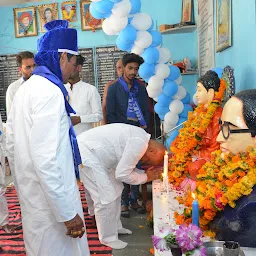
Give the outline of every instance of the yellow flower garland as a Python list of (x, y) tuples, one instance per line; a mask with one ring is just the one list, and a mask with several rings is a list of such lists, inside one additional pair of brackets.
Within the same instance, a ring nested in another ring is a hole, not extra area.
[[(213, 152), (211, 162), (206, 163), (200, 170), (197, 176), (196, 196), (198, 200), (201, 214), (200, 219), (200, 224), (201, 228), (206, 229), (209, 222), (213, 220), (218, 211), (222, 211), (228, 203), (233, 209), (236, 205), (235, 202), (243, 196), (247, 196), (252, 192), (253, 188), (256, 184), (256, 149), (249, 146), (246, 152), (235, 155), (231, 153), (225, 156), (224, 161), (221, 157), (221, 152), (220, 150)], [(187, 214), (179, 215), (176, 212), (176, 220), (180, 225), (180, 220), (186, 222), (189, 217)], [(191, 210), (192, 206), (190, 202), (187, 208)], [(182, 200), (186, 202), (186, 199)]]
[(71, 9), (70, 13), (68, 15), (67, 12), (64, 8), (64, 10), (62, 10), (62, 12), (64, 19), (68, 21), (72, 21), (72, 19), (75, 13), (75, 10)]

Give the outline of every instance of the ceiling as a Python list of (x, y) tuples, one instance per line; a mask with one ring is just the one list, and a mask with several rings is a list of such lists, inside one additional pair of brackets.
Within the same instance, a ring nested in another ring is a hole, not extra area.
[(35, 2), (42, 2), (46, 0), (0, 0), (0, 6), (8, 6), (21, 4)]

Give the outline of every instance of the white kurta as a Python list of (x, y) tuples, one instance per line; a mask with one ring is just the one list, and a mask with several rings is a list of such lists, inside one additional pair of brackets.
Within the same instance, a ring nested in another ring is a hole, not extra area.
[(10, 110), (12, 105), (13, 99), (17, 91), (24, 82), (24, 80), (22, 76), (21, 78), (17, 80), (9, 85), (7, 90), (6, 93), (6, 105), (7, 117), (9, 116)]
[(5, 196), (5, 192), (6, 188), (5, 183), (5, 152), (4, 154), (5, 148), (5, 136), (4, 134), (1, 116), (0, 114), (0, 226), (4, 226), (4, 225), (8, 224), (8, 209), (7, 202)]
[(135, 126), (118, 123), (98, 127), (81, 134), (77, 137), (83, 165), (93, 169), (102, 204), (107, 204), (113, 201), (122, 194), (123, 186), (123, 182), (128, 184), (135, 185), (146, 183), (147, 179), (147, 175), (140, 170), (136, 169), (136, 165), (147, 150), (150, 135), (140, 128)]
[(21, 207), (24, 236), (26, 251), (27, 256), (68, 256), (73, 255), (80, 256), (85, 256), (90, 255), (87, 242), (86, 234), (80, 239), (75, 239), (71, 238), (66, 235), (67, 230), (63, 222), (70, 220), (78, 213), (83, 220), (83, 214), (79, 192), (74, 171), (72, 151), (69, 136), (69, 131), (70, 121), (67, 115), (64, 104), (64, 98), (60, 89), (48, 80), (34, 74), (30, 79), (23, 84), (17, 92), (14, 98), (13, 105), (8, 119), (6, 128), (7, 136), (7, 152)]
[(147, 149), (150, 136), (141, 128), (125, 124), (119, 124), (115, 123), (98, 127), (83, 133), (78, 136), (78, 142), (83, 164), (85, 166), (81, 171), (81, 177), (87, 191), (86, 196), (90, 215), (95, 214), (100, 241), (105, 244), (118, 240), (118, 231), (123, 227), (120, 220), (121, 206), (121, 194), (123, 190), (123, 182), (135, 185), (146, 183), (147, 179), (147, 175), (141, 170), (136, 169), (137, 163), (145, 153)]
[(102, 113), (101, 100), (100, 96), (95, 86), (91, 85), (80, 80), (78, 83), (74, 84), (71, 91), (71, 86), (68, 82), (65, 86), (69, 94), (69, 102), (72, 107), (76, 112), (75, 116), (80, 116), (81, 120), (81, 123), (74, 126), (75, 131), (77, 135), (92, 128), (94, 123), (101, 121), (103, 117)]

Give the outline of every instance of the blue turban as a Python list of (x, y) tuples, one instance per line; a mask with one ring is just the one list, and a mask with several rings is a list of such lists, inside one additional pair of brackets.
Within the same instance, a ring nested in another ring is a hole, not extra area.
[(74, 29), (68, 27), (68, 21), (62, 20), (55, 20), (48, 23), (46, 23), (44, 27), (47, 31), (42, 37), (38, 39), (37, 46), (38, 53), (35, 56), (35, 61), (38, 66), (45, 66), (61, 80), (62, 80), (62, 75), (60, 67), (59, 58), (59, 52), (66, 52), (74, 55), (78, 55), (77, 36), (77, 31)]

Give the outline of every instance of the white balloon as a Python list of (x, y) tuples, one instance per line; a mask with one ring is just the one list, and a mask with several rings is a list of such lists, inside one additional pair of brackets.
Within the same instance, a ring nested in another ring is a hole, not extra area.
[(180, 74), (180, 77), (174, 81), (176, 84), (181, 85), (182, 83), (182, 76)]
[(163, 79), (167, 78), (168, 77), (170, 73), (170, 69), (168, 65), (166, 64), (157, 64), (155, 68), (155, 74), (159, 77)]
[(184, 107), (184, 105), (182, 101), (177, 99), (176, 99), (172, 101), (169, 106), (169, 110), (173, 113), (178, 115), (179, 114), (183, 111)]
[(154, 97), (153, 100), (156, 102), (158, 102), (158, 97)]
[(167, 63), (171, 58), (171, 54), (169, 50), (170, 49), (164, 48), (160, 48), (159, 50), (158, 48), (159, 54), (159, 59), (158, 63)]
[(132, 50), (131, 48), (131, 53), (134, 53), (138, 55), (142, 55), (143, 51), (144, 53), (144, 48), (142, 48), (136, 45), (133, 45)]
[(104, 20), (102, 24), (102, 29), (104, 32), (105, 33), (108, 35), (116, 35), (117, 33), (112, 27), (112, 26), (109, 19), (108, 18)]
[(140, 47), (141, 48), (148, 48), (152, 43), (152, 35), (147, 31), (138, 31), (137, 34), (136, 40), (134, 42), (135, 45)]
[(165, 115), (164, 120), (167, 126), (176, 126), (176, 124), (177, 124), (179, 120), (179, 116), (177, 114), (173, 113), (171, 111), (169, 112)]
[(116, 16), (112, 14), (109, 18), (108, 18), (105, 20), (109, 19), (109, 24), (110, 28), (108, 29), (112, 29), (115, 33), (116, 34), (117, 34), (127, 26), (128, 22), (128, 18), (126, 17), (122, 17)]
[(129, 14), (131, 10), (132, 6), (129, 0), (123, 0), (123, 1), (116, 3), (113, 8), (112, 11), (113, 14), (120, 17), (128, 17)]
[(135, 14), (133, 19), (132, 20), (130, 24), (136, 29), (139, 30), (147, 30), (151, 27), (152, 23), (152, 19), (148, 14), (142, 13), (137, 13), (139, 14)]
[(164, 84), (164, 80), (155, 75), (151, 77), (148, 82), (148, 86), (149, 86), (154, 90), (160, 90), (161, 88), (161, 91)]
[(162, 90), (163, 89), (158, 89), (156, 90), (150, 86), (147, 86), (146, 90), (147, 89), (148, 96), (151, 98), (155, 98), (159, 96), (161, 94)]
[[(164, 130), (164, 132), (167, 133), (168, 132), (175, 127), (175, 125), (171, 125), (168, 123), (164, 121), (164, 126), (163, 124)], [(168, 111), (167, 115), (169, 113)]]
[(196, 106), (198, 105), (198, 101), (196, 97), (196, 94), (194, 94), (193, 97), (193, 101)]
[(178, 86), (178, 90), (176, 94), (174, 95), (173, 99), (179, 99), (179, 100), (184, 98), (185, 97), (187, 92), (186, 93), (186, 89), (182, 86)]

